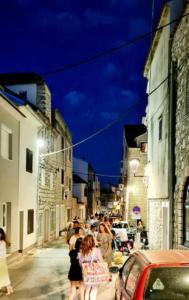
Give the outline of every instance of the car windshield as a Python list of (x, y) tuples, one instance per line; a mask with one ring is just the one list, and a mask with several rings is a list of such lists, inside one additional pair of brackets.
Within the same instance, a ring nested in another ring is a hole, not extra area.
[(189, 267), (163, 267), (159, 268), (155, 268), (151, 270), (148, 282), (146, 287), (144, 300), (180, 300), (182, 299), (185, 300), (189, 300)]
[(128, 224), (126, 223), (115, 223), (111, 226), (114, 228), (120, 228), (118, 229), (123, 228), (128, 228)]

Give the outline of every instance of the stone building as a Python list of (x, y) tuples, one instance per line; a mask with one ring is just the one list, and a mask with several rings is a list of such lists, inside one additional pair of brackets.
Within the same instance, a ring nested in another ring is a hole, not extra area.
[[(148, 135), (148, 163), (149, 171), (148, 194), (149, 220), (149, 236), (150, 248), (154, 249), (169, 248), (169, 234), (168, 230), (169, 226), (169, 208), (168, 185), (168, 121), (169, 123), (168, 114), (169, 96), (168, 85), (168, 81), (165, 81), (157, 90), (152, 93), (153, 90), (167, 77), (169, 64), (168, 62), (169, 58), (169, 45), (170, 27), (168, 26), (157, 32), (156, 33), (146, 62), (144, 74), (148, 81), (147, 89), (148, 99), (148, 105), (146, 111), (146, 115)], [(158, 26), (162, 26), (170, 21), (170, 12), (169, 7), (166, 4), (162, 12)]]
[[(125, 125), (124, 129), (123, 146), (123, 155), (122, 178), (122, 182), (124, 185), (124, 211), (123, 216), (127, 221), (135, 223), (137, 220), (142, 219), (145, 225), (148, 226), (147, 217), (147, 189), (144, 180), (145, 173), (145, 169), (147, 162), (147, 144), (146, 127), (143, 125)], [(136, 163), (137, 165), (135, 169), (131, 168), (133, 163)]]
[(88, 216), (89, 215), (93, 215), (97, 212), (100, 211), (100, 183), (93, 168), (92, 167), (85, 159), (81, 159), (77, 158), (74, 157), (73, 162), (73, 194), (74, 196), (77, 200), (79, 206), (78, 207), (78, 215), (80, 219), (85, 220)]
[(87, 215), (93, 215), (100, 210), (100, 182), (99, 182), (94, 170), (90, 164), (88, 166), (88, 200), (87, 211)]
[[(38, 138), (40, 142), (40, 147), (38, 153), (38, 163), (39, 167), (37, 176), (38, 178), (38, 184), (37, 189), (38, 199), (36, 199), (37, 211), (37, 242), (40, 245), (59, 236), (59, 232), (64, 229), (72, 218), (71, 214), (73, 202), (72, 195), (72, 144), (71, 135), (68, 128), (57, 109), (52, 115), (51, 106), (51, 94), (44, 80), (38, 75), (31, 73), (21, 73), (17, 74), (0, 74), (0, 83), (8, 88), (32, 106), (33, 112), (41, 122), (41, 125), (38, 129)], [(56, 154), (56, 151), (66, 148), (65, 150)]]
[(171, 46), (170, 39), (175, 28), (175, 22), (171, 23), (171, 25), (165, 26), (174, 20), (178, 17), (182, 8), (184, 1), (176, 0), (167, 3), (162, 10), (158, 26), (163, 28), (155, 33), (145, 66), (144, 75), (148, 81), (147, 87), (148, 101), (148, 105), (146, 109), (146, 121), (148, 133), (148, 196), (149, 218), (149, 235), (150, 247), (153, 249), (166, 249), (172, 246), (173, 235), (172, 234), (173, 212), (173, 195), (174, 173), (174, 166), (173, 157), (174, 147), (173, 126), (171, 125), (173, 120), (172, 101), (170, 101), (172, 95), (170, 89), (171, 82), (170, 73), (170, 56)]
[(172, 137), (174, 144), (174, 150), (172, 159), (174, 163), (174, 167), (173, 169), (175, 176), (175, 180), (173, 181), (174, 199), (173, 207), (174, 217), (174, 247), (189, 247), (189, 16), (183, 17), (185, 14), (189, 14), (189, 1), (184, 1), (182, 13), (174, 31), (171, 37), (171, 80), (171, 109), (173, 114), (172, 117)]

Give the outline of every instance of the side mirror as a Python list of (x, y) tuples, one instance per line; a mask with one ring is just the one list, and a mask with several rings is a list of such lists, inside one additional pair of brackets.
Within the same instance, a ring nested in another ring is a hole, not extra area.
[(109, 270), (111, 273), (115, 273), (119, 272), (119, 268), (117, 266), (113, 266), (109, 268)]

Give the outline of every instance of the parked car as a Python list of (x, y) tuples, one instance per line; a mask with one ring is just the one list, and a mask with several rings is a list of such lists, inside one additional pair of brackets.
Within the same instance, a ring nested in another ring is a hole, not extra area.
[(163, 251), (148, 250), (144, 251), (137, 251), (131, 255), (120, 270), (116, 281), (115, 292), (115, 299), (118, 300), (181, 300), (189, 300), (189, 251), (181, 250), (169, 250)]
[(124, 229), (122, 228), (126, 229), (127, 233), (129, 230), (129, 226), (128, 222), (124, 221), (116, 221), (118, 222), (113, 222), (112, 225), (112, 229), (114, 229), (117, 233), (120, 229)]

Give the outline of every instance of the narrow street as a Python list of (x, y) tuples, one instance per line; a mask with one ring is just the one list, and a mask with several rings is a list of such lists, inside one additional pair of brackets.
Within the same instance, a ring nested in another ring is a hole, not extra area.
[[(50, 244), (48, 248), (38, 249), (34, 252), (29, 253), (25, 256), (24, 256), (23, 260), (10, 265), (9, 269), (10, 275), (14, 290), (14, 294), (9, 297), (10, 300), (40, 299), (57, 300), (68, 299), (69, 291), (69, 282), (67, 278), (69, 267), (69, 259), (67, 246), (60, 241), (56, 242), (58, 243)], [(114, 281), (107, 284), (99, 289), (97, 300), (101, 300), (105, 298), (109, 300), (114, 299), (114, 295), (113, 291)], [(4, 300), (8, 298), (2, 292), (0, 295), (0, 299)]]

